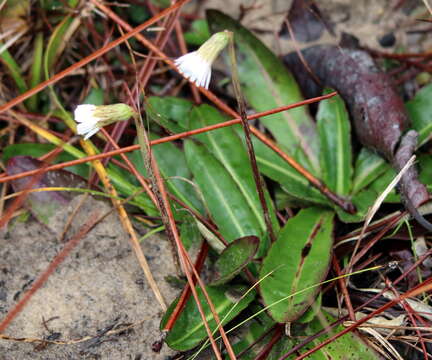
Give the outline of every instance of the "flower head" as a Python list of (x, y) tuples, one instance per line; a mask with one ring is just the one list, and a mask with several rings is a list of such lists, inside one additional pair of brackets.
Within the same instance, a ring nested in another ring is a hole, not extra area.
[(177, 65), (179, 72), (192, 82), (199, 86), (203, 87), (207, 89), (211, 78), (211, 66), (213, 62), (219, 54), (225, 47), (228, 43), (232, 33), (228, 31), (222, 31), (224, 32), (219, 32), (210, 37), (198, 50), (182, 56), (175, 60), (175, 64)]
[(86, 140), (99, 131), (101, 127), (108, 125), (114, 122), (126, 120), (137, 114), (135, 112), (130, 106), (121, 103), (117, 104), (98, 106), (90, 104), (86, 104), (78, 105), (74, 112), (75, 121), (77, 122), (77, 133), (80, 135), (84, 135), (84, 139)]

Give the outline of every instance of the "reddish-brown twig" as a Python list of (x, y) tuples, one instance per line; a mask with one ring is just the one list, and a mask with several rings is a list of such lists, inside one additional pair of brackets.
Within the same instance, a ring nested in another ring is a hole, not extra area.
[[(301, 360), (308, 357), (313, 353), (317, 351), (338, 338), (351, 331), (355, 329), (360, 325), (391, 307), (408, 298), (413, 297), (421, 293), (430, 291), (432, 288), (432, 278), (431, 278), (423, 282), (413, 289), (388, 302), (384, 305), (357, 321), (353, 324), (347, 327), (338, 333), (321, 342), (316, 346), (296, 358), (296, 360)], [(285, 355), (278, 360), (286, 359), (288, 357)]]
[[(134, 151), (139, 149), (139, 145), (133, 145), (116, 150), (113, 150), (108, 152), (85, 157), (67, 162), (50, 166), (45, 169), (45, 171), (51, 171), (88, 162), (129, 152)], [(241, 118), (236, 118), (222, 123), (221, 123), (181, 133), (150, 141), (151, 146), (176, 140), (188, 137), (209, 131), (241, 123)], [(336, 91), (327, 95), (321, 96), (316, 98), (305, 100), (301, 102), (284, 106), (258, 113), (246, 117), (249, 121), (255, 119), (301, 106), (329, 98), (337, 94)], [(0, 183), (9, 181), (33, 175), (40, 170), (33, 170), (10, 176), (8, 176), (4, 173), (0, 175)]]
[(5, 104), (0, 106), (0, 113), (1, 113), (13, 107), (39, 92), (63, 78), (73, 71), (89, 63), (134, 36), (166, 16), (179, 8), (190, 0), (178, 0), (176, 3), (163, 10), (147, 21), (133, 29), (128, 25), (130, 29), (128, 33), (113, 41), (97, 51), (86, 57), (62, 71), (47, 80), (42, 82), (33, 88), (18, 96)]
[[(166, 323), (163, 330), (170, 331), (174, 325), (179, 315), (182, 311), (185, 306), (188, 299), (191, 293), (190, 285), (188, 282), (185, 286), (175, 307)], [(201, 248), (196, 260), (195, 265), (194, 265), (197, 272), (200, 273), (203, 266), (209, 250), (209, 246), (207, 242), (203, 241), (201, 245)], [(194, 282), (194, 286), (196, 283), (196, 278), (194, 276)]]
[[(297, 171), (302, 175), (325, 196), (331, 201), (342, 208), (345, 211), (349, 213), (355, 213), (355, 208), (351, 202), (338, 196), (325, 186), (320, 180), (315, 178), (314, 176), (295, 160), (283, 151), (272, 141), (255, 127), (251, 126), (250, 127), (251, 132), (261, 141), (292, 166)], [(137, 32), (135, 38), (160, 57), (167, 65), (177, 72), (180, 72), (173, 61), (143, 36)], [(233, 117), (240, 118), (238, 114), (210, 91), (202, 87), (199, 87), (200, 92), (202, 93), (220, 109), (224, 112)], [(89, 0), (108, 16), (127, 31), (131, 30), (130, 26), (106, 6), (102, 4), (97, 0)]]

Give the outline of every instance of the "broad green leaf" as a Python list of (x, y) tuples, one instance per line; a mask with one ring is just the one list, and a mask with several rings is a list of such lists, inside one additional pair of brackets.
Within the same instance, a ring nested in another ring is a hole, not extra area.
[(333, 234), (333, 221), (334, 213), (321, 208), (308, 208), (299, 212), (295, 217), (289, 220), (281, 231), (277, 240), (272, 246), (263, 262), (260, 274), (261, 279), (268, 275), (261, 283), (261, 293), (266, 306), (270, 306), (269, 313), (277, 322), (284, 322), (295, 321), (307, 310), (321, 287), (315, 286), (324, 279), (327, 273), (332, 250)]
[(419, 135), (418, 142), (419, 145), (423, 145), (430, 137), (432, 132), (432, 104), (431, 100), (432, 96), (432, 83), (423, 88), (416, 94), (414, 98), (406, 103), (406, 107), (410, 118), (412, 122), (412, 127), (417, 131)]
[(390, 166), (383, 158), (373, 151), (363, 147), (358, 155), (355, 165), (352, 194), (355, 194), (367, 186), (385, 172)]
[(142, 23), (147, 20), (150, 16), (149, 9), (145, 6), (144, 6), (137, 4), (129, 3), (127, 7), (126, 6), (126, 10), (128, 17), (133, 25), (136, 26)]
[[(394, 170), (386, 163), (384, 163), (384, 172), (367, 187), (355, 194), (351, 199), (357, 210), (356, 214), (349, 214), (336, 207), (335, 208), (340, 220), (346, 223), (363, 222), (369, 210), (373, 205), (377, 199), (383, 192), (394, 178), (396, 174)], [(400, 197), (394, 188), (387, 196), (384, 201), (387, 203), (400, 203)]]
[(313, 304), (296, 322), (305, 324), (310, 322), (314, 319), (321, 307), (322, 301), (322, 294), (320, 291), (317, 296)]
[(376, 199), (376, 192), (368, 188), (367, 188), (360, 191), (351, 198), (351, 203), (355, 206), (356, 210), (356, 214), (350, 214), (344, 211), (336, 206), (334, 208), (338, 216), (341, 221), (347, 223), (351, 223), (362, 222), (365, 218), (369, 209), (373, 204)]
[(262, 237), (262, 229), (254, 214), (248, 205), (244, 196), (233, 179), (224, 167), (204, 146), (189, 140), (185, 142), (185, 152), (188, 165), (194, 175), (194, 179), (201, 191), (207, 206), (221, 233), (226, 240), (230, 242), (238, 238), (250, 235)]
[[(382, 194), (391, 182), (396, 176), (396, 173), (394, 169), (389, 167), (384, 173), (371, 184), (369, 188), (375, 192), (377, 198)], [(400, 203), (400, 196), (396, 193), (396, 189), (394, 188), (387, 196), (383, 202), (390, 203)]]
[[(173, 349), (180, 351), (185, 351), (195, 347), (202, 341), (206, 339), (207, 335), (204, 325), (197, 306), (192, 295), (187, 302), (184, 309), (176, 321), (173, 327), (166, 337), (166, 343)], [(234, 287), (220, 286), (222, 287), (205, 287), (214, 305), (220, 320), (224, 319), (223, 324), (226, 324), (238, 315), (255, 297), (255, 291), (249, 292), (245, 297), (241, 299), (242, 295), (246, 293), (247, 288), (242, 286)], [(202, 292), (201, 288), (197, 288), (198, 295), (211, 330), (215, 330), (217, 326), (212, 314), (209, 306)], [(161, 322), (161, 328), (163, 328), (178, 301), (178, 299), (171, 304)]]
[[(321, 159), (322, 178), (324, 182), (331, 190), (340, 195), (348, 195), (351, 187), (352, 167), (351, 161), (352, 153), (350, 138), (351, 129), (348, 112), (342, 99), (338, 95), (331, 98), (320, 102), (317, 117), (318, 131), (320, 136), (321, 146)], [(324, 92), (329, 93), (330, 91)]]
[(208, 26), (207, 21), (203, 19), (199, 19), (194, 21), (193, 21), (191, 26), (191, 30), (187, 32), (185, 32), (184, 37), (187, 43), (191, 45), (201, 46), (210, 36), (210, 34)]
[(221, 285), (227, 282), (240, 273), (249, 263), (253, 258), (258, 249), (259, 239), (255, 236), (249, 236), (237, 239), (230, 243), (221, 254), (215, 263), (214, 267), (215, 267), (214, 277), (210, 285), (214, 286)]
[(286, 192), (293, 197), (304, 201), (319, 204), (327, 205), (329, 204), (326, 198), (315, 188), (299, 173), (263, 143), (254, 137), (252, 140), (253, 141), (257, 162), (262, 173), (271, 179), (279, 183)]
[[(166, 180), (169, 191), (187, 205), (196, 211), (203, 212), (203, 206), (197, 195), (197, 190), (191, 182), (192, 175), (188, 168), (184, 153), (172, 143), (163, 143), (152, 147), (152, 150), (157, 162), (162, 175)], [(147, 171), (142, 159), (141, 152), (138, 150), (130, 153), (129, 157), (138, 170), (143, 176), (147, 176)], [(152, 140), (158, 138), (152, 134), (150, 137)]]
[[(201, 141), (221, 163), (234, 181), (245, 200), (245, 206), (249, 206), (257, 221), (260, 225), (262, 233), (266, 233), (266, 226), (260, 201), (258, 196), (249, 158), (240, 138), (236, 134), (231, 127), (227, 127), (207, 132), (194, 137)], [(228, 120), (214, 108), (207, 105), (202, 105), (193, 109), (190, 115), (191, 129), (200, 128)], [(278, 223), (275, 217), (272, 203), (268, 194), (266, 194), (268, 207), (272, 215), (272, 222), (276, 232), (278, 229)]]
[[(297, 84), (292, 76), (282, 63), (258, 38), (236, 21), (230, 17), (217, 10), (207, 10), (207, 19), (212, 32), (227, 30), (234, 32), (234, 38), (237, 48), (238, 70), (243, 93), (250, 105), (257, 111), (264, 111), (277, 107), (301, 101), (302, 97)], [(271, 132), (280, 146), (318, 176), (320, 172), (318, 155), (319, 149), (319, 143), (315, 124), (310, 117), (305, 107), (296, 107), (298, 108), (264, 117), (261, 121)]]
[(150, 115), (158, 124), (175, 133), (183, 132), (189, 129), (189, 114), (192, 108), (192, 103), (187, 100), (175, 97), (149, 97), (147, 102), (150, 107), (145, 108), (147, 112), (150, 111)]

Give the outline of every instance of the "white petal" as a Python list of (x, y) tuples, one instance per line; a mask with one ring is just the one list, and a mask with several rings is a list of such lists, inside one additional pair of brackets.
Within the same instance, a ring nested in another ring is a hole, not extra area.
[(81, 104), (83, 105), (78, 105), (74, 112), (75, 121), (77, 122), (77, 133), (84, 136), (84, 139), (87, 139), (93, 135), (98, 131), (100, 127), (99, 128), (98, 122), (100, 119), (94, 116), (94, 111), (97, 107), (95, 105), (87, 104)]
[(197, 86), (202, 86), (208, 89), (208, 84), (210, 80), (211, 72), (211, 64), (203, 59), (196, 51), (188, 54), (184, 55), (179, 58), (175, 60), (175, 65), (176, 64), (180, 72), (188, 79), (192, 82), (196, 83)]
[(84, 123), (79, 123), (77, 126), (77, 133), (80, 135), (85, 135), (85, 139), (87, 139), (98, 131), (99, 131), (99, 127), (97, 123), (95, 122), (82, 122)]
[(88, 120), (89, 118), (93, 117), (93, 112), (96, 108), (96, 106), (91, 104), (81, 104), (83, 105), (78, 105), (74, 112), (75, 121), (78, 122), (84, 122)]
[(97, 128), (95, 128), (90, 131), (84, 136), (84, 140), (90, 139), (89, 138), (99, 131), (99, 128), (95, 127)]
[(211, 77), (211, 67), (206, 75), (206, 78), (204, 83), (203, 86), (206, 89), (208, 89), (209, 84)]

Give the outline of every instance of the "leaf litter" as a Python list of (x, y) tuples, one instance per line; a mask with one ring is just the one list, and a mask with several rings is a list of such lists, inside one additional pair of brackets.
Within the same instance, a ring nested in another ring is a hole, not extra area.
[[(427, 163), (429, 120), (423, 115), (430, 110), (423, 94), (428, 93), (428, 84), (410, 101), (409, 114), (414, 128), (420, 134), (420, 149), (404, 109), (403, 102), (384, 74), (365, 51), (345, 49), (348, 60), (336, 57), (341, 54), (340, 47), (325, 47), (323, 45), (303, 51), (307, 61), (326, 60), (312, 68), (322, 85), (330, 85), (339, 91), (341, 98), (327, 99), (319, 104), (318, 127), (315, 121), (315, 108), (291, 110), (291, 114), (261, 120), (258, 126), (272, 134), (278, 146), (319, 179), (342, 199), (352, 197), (358, 214), (348, 214), (310, 185), (310, 182), (262, 143), (254, 143), (259, 170), (266, 177), (265, 192), (273, 222), (282, 228), (272, 246), (266, 236), (246, 151), (238, 127), (225, 131), (233, 141), (227, 141), (222, 150), (211, 139), (216, 132), (176, 142), (157, 153), (161, 173), (169, 183), (168, 190), (184, 200), (182, 205), (173, 205), (173, 215), (180, 230), (180, 236), (193, 252), (202, 238), (192, 211), (199, 211), (206, 220), (207, 239), (217, 226), (221, 232), (217, 234), (232, 243), (222, 254), (211, 251), (202, 275), (207, 280), (211, 279), (207, 272), (225, 273), (224, 285), (208, 289), (216, 309), (231, 313), (226, 330), (241, 323), (241, 320), (258, 313), (259, 326), (254, 318), (231, 338), (234, 353), (245, 353), (248, 358), (283, 358), (297, 346), (301, 354), (323, 345), (328, 324), (339, 324), (333, 335), (344, 330), (340, 325), (346, 317), (332, 318), (320, 304), (334, 306), (337, 295), (332, 280), (338, 278), (343, 293), (343, 280), (348, 274), (351, 278), (344, 293), (347, 308), (350, 302), (354, 308), (363, 306), (370, 299), (357, 291), (373, 284), (385, 299), (391, 293), (382, 289), (400, 274), (411, 277), (409, 283), (399, 280), (394, 285), (400, 293), (409, 292), (414, 285), (427, 285), (430, 273), (417, 262), (428, 257), (429, 234), (423, 230), (426, 240), (422, 248), (417, 244), (419, 261), (409, 256), (415, 256), (400, 229), (378, 242), (369, 250), (369, 258), (354, 264), (354, 272), (366, 268), (363, 278), (332, 265), (332, 241), (360, 227), (368, 211), (395, 174), (377, 160), (377, 154), (361, 149), (355, 140), (384, 155), (397, 173), (414, 152), (420, 152), (420, 165)], [(135, 275), (142, 276), (135, 263), (124, 268), (130, 252), (126, 243), (119, 240), (129, 235), (115, 233), (105, 221), (97, 226), (90, 245), (85, 237), (67, 260), (78, 270), (68, 282), (70, 266), (61, 267), (51, 276), (46, 286), (36, 291), (34, 309), (28, 305), (9, 329), (16, 337), (55, 339), (61, 333), (63, 338), (86, 339), (84, 335), (92, 332), (96, 336), (81, 347), (41, 346), (41, 355), (56, 353), (59, 359), (78, 353), (87, 355), (107, 355), (112, 348), (110, 341), (126, 340), (118, 355), (144, 356), (130, 337), (140, 338), (142, 308), (150, 308), (154, 300), (141, 295), (146, 283), (135, 279), (135, 285), (128, 285), (132, 267)], [(1, 309), (5, 313), (24, 295), (38, 274), (62, 246), (54, 237), (47, 242), (53, 229), (39, 226), (53, 219), (54, 213), (65, 230), (65, 239), (83, 222), (88, 204), (74, 214), (79, 203), (86, 204), (83, 197), (67, 195), (67, 192), (28, 193), (27, 204), (36, 221), (25, 216), (25, 209), (15, 214), (5, 235), (17, 239), (3, 248), (7, 285), (16, 290), (12, 297), (0, 278), (0, 300), (6, 290), (7, 306)], [(257, 38), (236, 36), (240, 82), (250, 111), (266, 110), (302, 99), (298, 86), (281, 62)], [(161, 113), (163, 121), (146, 123), (153, 139), (197, 127), (193, 124), (195, 103), (177, 101), (174, 107), (172, 99), (191, 98), (191, 92), (182, 87), (180, 79), (163, 70), (156, 72), (146, 88), (147, 95), (159, 95), (152, 98), (153, 111)], [(416, 322), (412, 317), (405, 331), (415, 336), (408, 341), (420, 341), (422, 348), (419, 351), (409, 347), (401, 350), (401, 342), (393, 338), (388, 343), (371, 330), (365, 338), (379, 342), (364, 344), (352, 333), (334, 341), (316, 352), (317, 355), (342, 358), (350, 348), (352, 358), (378, 358), (373, 348), (398, 358), (398, 352), (410, 353), (411, 358), (424, 354), (427, 334), (419, 334), (417, 323), (430, 309), (426, 299), (423, 304), (419, 295), (410, 305), (417, 314)], [(132, 106), (136, 100), (126, 96), (136, 77), (130, 66), (112, 68), (122, 69), (123, 74), (109, 71), (109, 66), (92, 73), (87, 90), (82, 87), (87, 78), (71, 78), (71, 83), (57, 82), (57, 100), (71, 111), (91, 88), (104, 90), (104, 102), (129, 101)], [(107, 175), (125, 201), (135, 226), (149, 230), (161, 224), (157, 209), (145, 194), (137, 195), (140, 186), (127, 164), (115, 156), (107, 165)], [(180, 322), (168, 334), (167, 343), (195, 357), (193, 348), (207, 338), (191, 297), (177, 320)], [(74, 287), (83, 284), (104, 295), (104, 283), (111, 291), (106, 292), (113, 303), (94, 297), (92, 307), (103, 305), (100, 318), (91, 316), (73, 321), (66, 305), (63, 313), (50, 304), (65, 304), (65, 297), (79, 308), (81, 290)], [(147, 238), (144, 246), (151, 246), (148, 255), (151, 266), (163, 266), (154, 273), (165, 294), (173, 300), (174, 289), (168, 289), (163, 276), (177, 273), (163, 238)], [(71, 136), (65, 132), (63, 121), (70, 125), (69, 120), (46, 110), (55, 105), (43, 92), (24, 106), (30, 106), (30, 114), (47, 129), (63, 136)], [(411, 212), (407, 198), (416, 207), (428, 198), (426, 187), (431, 187), (424, 165), (419, 167), (421, 183), (413, 167), (401, 180), (402, 199)], [(6, 169), (8, 175), (45, 165), (34, 158), (47, 154), (48, 148), (30, 147), (20, 149), (28, 157), (14, 157), (15, 147), (5, 152), (10, 164)], [(49, 172), (34, 185), (35, 187), (57, 186), (90, 188), (85, 180), (65, 171)], [(386, 215), (403, 207), (394, 191), (376, 214), (378, 221), (366, 226), (365, 247), (387, 222)], [(312, 30), (314, 41), (322, 36), (324, 28), (339, 32), (333, 14), (325, 14), (315, 7), (312, 9), (328, 22), (322, 28), (316, 18), (304, 17), (304, 26), (317, 26), (318, 31)], [(63, 68), (57, 58), (72, 64), (78, 54), (67, 47), (50, 48), (50, 53), (57, 51), (58, 57), (50, 57), (54, 73)], [(22, 85), (23, 75), (13, 71), (16, 67), (9, 59), (4, 71), (17, 94), (26, 90)], [(392, 249), (405, 248), (408, 263), (386, 270), (385, 264), (395, 258), (386, 246), (393, 238)], [(88, 25), (96, 47), (74, 43), (80, 51), (80, 58), (93, 49), (104, 45), (100, 37), (94, 36), (99, 30), (86, 17), (79, 18)], [(54, 140), (39, 128), (37, 138), (25, 127), (13, 138), (24, 143), (30, 139), (43, 142)], [(191, 49), (206, 40), (206, 27), (197, 23), (188, 34)], [(227, 102), (232, 103), (232, 91), (218, 80), (209, 84)], [(260, 248), (234, 247), (241, 242), (240, 236), (259, 236)], [(353, 256), (352, 245), (338, 247), (337, 260), (341, 266)], [(121, 146), (133, 144), (136, 134), (133, 126), (123, 126)], [(26, 356), (33, 352), (29, 347), (3, 340), (12, 355), (24, 349)], [(240, 15), (247, 23), (259, 6), (242, 4)], [(400, 82), (420, 87), (403, 68), (392, 68), (402, 74)], [(311, 39), (311, 28), (302, 39), (302, 24), (295, 24), (294, 36), (306, 42)], [(67, 35), (71, 40), (85, 38), (85, 28), (73, 28)], [(284, 336), (276, 322), (288, 320), (291, 337)], [(23, 255), (35, 247), (37, 254), (45, 254), (23, 263)], [(134, 22), (144, 22), (150, 16), (145, 12), (134, 12)], [(132, 326), (126, 337), (109, 335), (115, 330)], [(333, 67), (332, 79), (337, 79), (341, 84), (331, 83), (322, 67)], [(322, 150), (352, 155), (323, 158)], [(95, 149), (104, 149), (104, 136), (94, 138)], [(288, 22), (297, 10), (302, 15), (299, 1), (293, 2)], [(8, 52), (21, 60), (22, 55), (12, 42)], [(146, 339), (147, 349), (150, 342), (161, 340), (156, 330)], [(225, 27), (236, 22), (222, 14), (219, 20)], [(12, 183), (14, 191), (24, 190), (26, 181)], [(126, 65), (129, 53), (117, 52), (120, 62)], [(54, 27), (63, 25), (45, 8)], [(32, 233), (42, 233), (45, 241), (32, 241)], [(216, 325), (204, 301), (209, 322), (213, 331)], [(246, 298), (245, 289), (258, 285), (257, 291)], [(39, 313), (53, 315), (40, 326)], [(150, 316), (154, 327), (161, 314), (153, 311)], [(74, 157), (81, 145), (70, 139)], [(110, 208), (107, 202), (94, 203), (89, 207)], [(13, 262), (21, 263), (26, 275), (14, 269)], [(90, 281), (76, 280), (100, 274), (103, 278)], [(172, 58), (180, 55), (172, 47), (166, 50)], [(348, 119), (352, 117), (355, 135), (350, 134)], [(418, 69), (421, 66), (401, 60), (401, 64)], [(149, 5), (149, 13), (158, 13), (158, 5)], [(222, 68), (219, 78), (230, 74), (227, 66)], [(89, 168), (80, 168), (80, 175), (90, 176)], [(235, 250), (239, 260), (224, 258)], [(288, 268), (289, 282), (279, 278)], [(128, 306), (119, 299), (130, 300), (131, 289), (135, 292)], [(259, 299), (264, 299), (269, 313), (265, 313)], [(131, 156), (132, 165), (138, 167), (143, 165)], [(422, 276), (414, 277), (408, 272), (416, 269)], [(382, 122), (384, 116), (391, 116), (393, 123)], [(119, 231), (118, 221), (110, 220), (110, 224)], [(209, 15), (209, 28), (214, 30), (215, 24)], [(206, 122), (211, 111), (201, 111)], [(118, 8), (118, 14), (127, 18), (128, 13)], [(174, 153), (165, 163), (164, 152)], [(109, 52), (105, 60), (109, 64), (114, 61)], [(108, 194), (94, 176), (89, 177)], [(390, 315), (396, 305), (380, 315)], [(296, 337), (306, 337), (305, 347)], [(11, 121), (5, 112), (0, 121)], [(416, 235), (419, 226), (410, 221)], [(330, 132), (328, 122), (338, 125)], [(360, 150), (362, 157), (358, 164), (355, 161)], [(98, 20), (108, 26), (110, 19)], [(314, 311), (308, 310), (310, 304), (315, 304)], [(237, 23), (235, 29), (245, 35)], [(33, 320), (23, 323), (23, 316)], [(331, 282), (319, 285), (324, 278)], [(274, 298), (285, 302), (274, 304)], [(21, 239), (20, 247), (12, 246)], [(151, 358), (163, 356), (152, 353)]]

